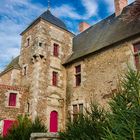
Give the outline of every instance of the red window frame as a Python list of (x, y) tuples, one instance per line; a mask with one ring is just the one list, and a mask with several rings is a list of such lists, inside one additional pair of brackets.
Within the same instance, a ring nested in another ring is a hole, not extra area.
[(76, 72), (75, 76), (76, 86), (80, 86), (81, 84), (81, 65), (77, 65), (79, 66), (75, 66), (75, 72)]
[(58, 72), (53, 71), (52, 74), (52, 84), (53, 86), (57, 86), (58, 82)]
[(54, 42), (53, 49), (53, 55), (56, 57), (60, 56), (59, 55), (59, 45), (55, 43)]
[(17, 94), (15, 93), (10, 93), (9, 96), (9, 106), (16, 106)]
[(140, 70), (140, 42), (133, 44), (134, 54), (135, 65), (137, 70)]

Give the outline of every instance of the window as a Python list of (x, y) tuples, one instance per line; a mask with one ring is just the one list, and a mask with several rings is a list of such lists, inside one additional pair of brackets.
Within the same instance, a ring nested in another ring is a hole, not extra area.
[(76, 86), (80, 86), (81, 84), (81, 65), (79, 65), (75, 67), (75, 74), (76, 72), (75, 76)]
[(27, 66), (24, 66), (23, 69), (23, 74), (24, 76), (27, 75)]
[(27, 48), (30, 44), (30, 38), (27, 38)]
[(135, 64), (137, 69), (140, 70), (140, 41), (139, 43), (133, 44), (134, 48), (134, 52)]
[(16, 106), (16, 100), (17, 94), (15, 93), (10, 93), (9, 96), (9, 106)]
[(53, 71), (52, 76), (52, 84), (53, 86), (57, 86), (58, 82), (58, 73)]
[(56, 57), (60, 56), (59, 55), (59, 45), (55, 43), (54, 42), (53, 51), (53, 55)]
[(77, 105), (73, 105), (73, 120), (76, 120), (78, 115), (78, 109)]
[(42, 43), (40, 41), (39, 43), (39, 47), (42, 47)]
[(79, 113), (83, 114), (83, 104), (79, 104)]
[(83, 114), (83, 104), (75, 104), (77, 105), (73, 105), (73, 120), (76, 120), (78, 116), (78, 114)]

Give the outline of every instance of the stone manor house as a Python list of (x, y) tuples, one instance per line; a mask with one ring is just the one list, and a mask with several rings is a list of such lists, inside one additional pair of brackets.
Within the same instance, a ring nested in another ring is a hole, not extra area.
[(68, 30), (64, 22), (53, 15), (50, 10), (46, 11), (35, 20), (21, 33), (22, 39), (21, 44), (20, 55), (13, 59), (10, 63), (0, 74), (0, 130), (3, 135), (7, 134), (7, 130), (19, 114), (27, 114), (33, 121), (38, 115), (48, 127), (48, 131), (52, 132), (63, 131), (65, 127), (67, 119), (74, 119), (78, 113), (84, 112), (84, 109), (89, 107), (91, 102), (97, 102), (102, 106), (106, 107), (108, 100), (116, 89), (120, 75), (128, 69), (128, 65), (135, 69), (140, 69), (139, 61), (140, 43), (140, 18), (129, 22), (125, 20), (125, 17), (130, 10), (134, 3), (128, 5), (126, 0), (115, 0), (115, 13), (94, 25), (91, 26), (84, 22), (80, 23), (79, 27), (80, 33), (76, 36)]

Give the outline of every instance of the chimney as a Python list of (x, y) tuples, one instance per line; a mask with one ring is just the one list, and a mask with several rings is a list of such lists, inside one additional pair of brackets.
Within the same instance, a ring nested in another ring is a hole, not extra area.
[(126, 7), (128, 4), (128, 0), (114, 0), (115, 4), (115, 12), (116, 16), (119, 16), (121, 13), (124, 7)]
[(81, 22), (79, 25), (79, 32), (82, 32), (91, 26), (89, 24), (85, 22)]

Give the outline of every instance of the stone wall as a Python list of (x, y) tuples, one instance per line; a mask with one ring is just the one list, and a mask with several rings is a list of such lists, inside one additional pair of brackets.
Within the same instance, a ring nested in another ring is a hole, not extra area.
[(59, 140), (60, 139), (58, 134), (56, 133), (32, 133), (31, 136), (30, 140)]
[[(21, 87), (17, 86), (13, 86), (5, 85), (0, 84), (0, 119), (16, 119), (18, 115), (24, 114), (27, 113), (27, 105), (28, 93), (27, 89), (25, 89)], [(16, 93), (17, 95), (16, 106), (13, 107), (8, 105), (9, 103), (9, 94), (11, 93)]]
[[(65, 103), (66, 97), (66, 73), (65, 68), (61, 65), (72, 52), (72, 40), (73, 34), (56, 26), (51, 24), (46, 21), (42, 20), (40, 20), (22, 35), (22, 43), (20, 59), (20, 66), (23, 68), (26, 64), (27, 68), (27, 75), (22, 75), (22, 81), (21, 79), (22, 86), (25, 86), (29, 88), (30, 98), (29, 96), (30, 108), (30, 114), (32, 119), (33, 119), (37, 116), (39, 116), (48, 127), (49, 130), (50, 119), (50, 115), (52, 111), (57, 111), (58, 113), (58, 128), (59, 130), (63, 130), (65, 125)], [(53, 87), (52, 82), (52, 73), (53, 71), (58, 72), (58, 85)], [(55, 43), (59, 45), (59, 56), (57, 57), (53, 56), (53, 44)], [(30, 44), (31, 45), (27, 46), (27, 39), (30, 38)], [(39, 46), (39, 43), (42, 43), (42, 46)]]
[(0, 82), (1, 84), (12, 85), (20, 85), (20, 70), (16, 69), (12, 69), (8, 71), (0, 76)]
[[(112, 93), (116, 91), (119, 81), (122, 77), (123, 73), (125, 73), (128, 68), (128, 66), (135, 69), (134, 59), (133, 52), (133, 47), (131, 42), (126, 42), (122, 44), (120, 44), (120, 45), (103, 51), (89, 56), (82, 59), (66, 67), (67, 71), (67, 95), (69, 112), (72, 114), (73, 112), (73, 105), (83, 103), (85, 108), (88, 108), (91, 102), (95, 103), (99, 103), (102, 107), (107, 107), (107, 103), (108, 99), (112, 96)], [(82, 73), (81, 80), (82, 80), (81, 85), (76, 87), (75, 80), (75, 66), (79, 65), (80, 63), (81, 65), (81, 75)]]

